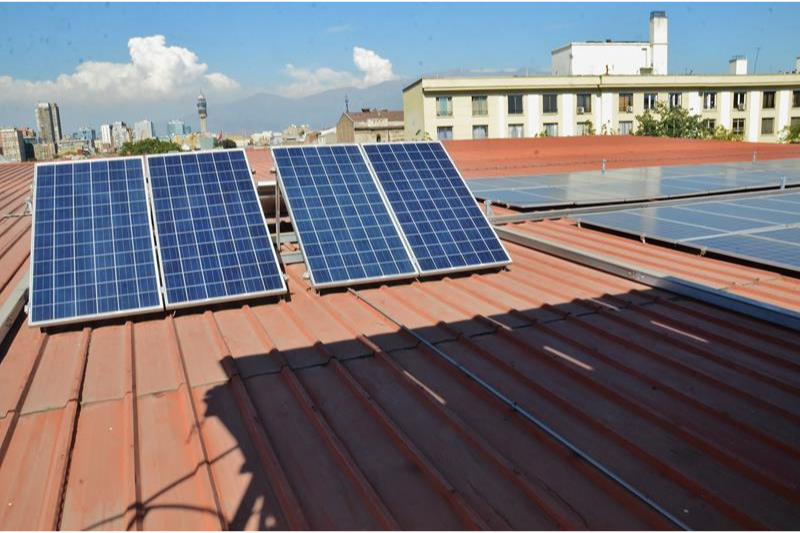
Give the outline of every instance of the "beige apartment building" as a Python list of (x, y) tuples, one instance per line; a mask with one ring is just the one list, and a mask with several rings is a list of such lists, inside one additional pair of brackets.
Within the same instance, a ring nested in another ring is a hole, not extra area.
[(653, 107), (656, 101), (688, 108), (691, 113), (700, 115), (711, 126), (722, 126), (739, 134), (747, 141), (777, 142), (784, 127), (800, 122), (800, 73), (781, 74), (575, 76), (536, 76), (468, 78), (422, 78), (404, 89), (403, 99), (406, 139), (459, 139), (586, 135), (592, 130), (597, 134), (631, 134), (638, 127), (636, 116)]

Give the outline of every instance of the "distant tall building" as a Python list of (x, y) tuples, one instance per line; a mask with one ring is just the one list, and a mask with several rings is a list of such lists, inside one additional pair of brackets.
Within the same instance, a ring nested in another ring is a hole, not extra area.
[(207, 133), (207, 102), (205, 96), (201, 93), (197, 98), (197, 108), (199, 117), (200, 127), (200, 133), (203, 134)]
[(26, 161), (26, 152), (22, 132), (13, 128), (0, 130), (0, 147), (2, 147), (3, 156), (7, 161), (16, 162)]
[(38, 103), (35, 110), (37, 122), (37, 126), (39, 133), (39, 137), (43, 143), (56, 143), (62, 139), (62, 133), (59, 106), (55, 103)]
[(167, 132), (170, 137), (185, 135), (191, 132), (191, 128), (184, 124), (184, 122), (176, 119), (168, 122), (167, 127)]
[(73, 136), (75, 139), (94, 142), (96, 139), (96, 131), (92, 128), (85, 126), (81, 126)]
[(134, 124), (134, 139), (138, 141), (155, 137), (154, 127), (152, 122), (148, 120), (142, 120)]
[(125, 143), (131, 140), (130, 130), (124, 122), (118, 121), (111, 124), (111, 134), (113, 147), (117, 149), (121, 148)]
[(109, 124), (102, 124), (101, 127), (101, 143), (111, 146), (113, 142), (112, 131), (112, 126)]

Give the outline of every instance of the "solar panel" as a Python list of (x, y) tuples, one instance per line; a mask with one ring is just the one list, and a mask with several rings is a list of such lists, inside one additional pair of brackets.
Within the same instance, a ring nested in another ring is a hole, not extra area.
[(800, 269), (800, 193), (784, 192), (739, 199), (724, 199), (691, 203), (678, 206), (637, 208), (604, 213), (597, 213), (576, 217), (583, 224), (600, 227), (671, 242), (790, 269)]
[(504, 265), (510, 263), (511, 259), (440, 142), (409, 142), (400, 143), (366, 144), (363, 148), (415, 257), (421, 273), (430, 274)]
[(152, 155), (147, 157), (162, 276), (165, 288), (165, 302), (168, 309), (208, 302), (216, 302), (286, 293), (286, 286), (270, 237), (244, 150), (217, 151), (170, 155)]
[(161, 310), (162, 306), (142, 161), (142, 157), (78, 162), (37, 164), (35, 170), (31, 268), (31, 298), (29, 312), (29, 325), (49, 325)]
[(357, 145), (338, 145), (331, 147), (298, 147), (276, 148), (273, 151), (284, 196), (306, 261), (313, 286), (326, 287), (415, 276), (417, 272), (408, 249)]
[(779, 187), (785, 177), (787, 186), (800, 186), (800, 160), (782, 160), (777, 164), (773, 161), (699, 165), (689, 165), (619, 169), (610, 169), (603, 173), (599, 170), (572, 173), (496, 178), (480, 178), (468, 180), (468, 185), (476, 197), (499, 204), (524, 209), (562, 207), (686, 197), (718, 193)]

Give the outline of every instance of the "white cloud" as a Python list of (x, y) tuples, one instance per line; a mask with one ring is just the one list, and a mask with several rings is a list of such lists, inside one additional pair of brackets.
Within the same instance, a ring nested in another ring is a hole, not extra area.
[(395, 79), (399, 77), (394, 73), (391, 61), (380, 56), (374, 51), (359, 47), (353, 47), (353, 60), (355, 67), (363, 74), (359, 76), (351, 71), (343, 70), (338, 71), (327, 67), (312, 69), (298, 67), (287, 63), (286, 72), (294, 81), (289, 84), (279, 87), (278, 90), (283, 96), (300, 98), (332, 89), (346, 87), (353, 87), (364, 88)]
[(207, 73), (209, 65), (200, 62), (198, 56), (189, 49), (177, 46), (167, 46), (166, 39), (162, 34), (145, 37), (134, 37), (128, 40), (130, 63), (120, 63), (88, 61), (79, 65), (72, 74), (61, 74), (55, 80), (35, 81), (15, 79), (0, 75), (0, 101), (56, 100), (66, 102), (88, 102), (109, 103), (158, 100), (167, 97), (175, 97), (205, 89), (216, 91), (228, 91), (238, 89), (240, 84), (222, 73)]
[(331, 26), (325, 29), (325, 33), (331, 34), (335, 34), (347, 32), (351, 31), (353, 28), (352, 24), (346, 23), (348, 24), (343, 24), (339, 25)]

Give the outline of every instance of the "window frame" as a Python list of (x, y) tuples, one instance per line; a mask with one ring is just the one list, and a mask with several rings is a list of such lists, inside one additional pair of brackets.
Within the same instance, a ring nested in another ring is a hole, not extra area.
[[(524, 138), (525, 136), (524, 127), (524, 123), (514, 123), (512, 124), (508, 124), (507, 129), (507, 134), (508, 132), (507, 138)], [(512, 128), (519, 131), (519, 135), (511, 135)]]
[[(489, 133), (489, 128), (488, 124), (473, 124), (472, 127), (472, 139), (487, 139), (489, 138), (488, 131)], [(485, 135), (482, 137), (477, 137), (475, 136), (475, 132), (477, 128), (483, 128)]]
[[(670, 92), (668, 95), (668, 101), (669, 109), (679, 108), (682, 107), (682, 92)], [(677, 99), (677, 104), (673, 102)]]
[[(643, 93), (643, 106), (644, 110), (654, 110), (658, 102), (658, 93)], [(648, 103), (649, 99), (651, 101)]]
[[(774, 117), (762, 117), (761, 122), (760, 135), (775, 135), (775, 121)], [(770, 131), (764, 131), (764, 127), (766, 123), (771, 124)]]
[[(437, 126), (437, 140), (452, 140), (453, 138), (453, 126)], [(449, 137), (443, 137), (442, 138), (441, 133), (449, 130)]]
[[(634, 103), (633, 102), (633, 93), (619, 93), (618, 110), (621, 113), (629, 113), (627, 108), (629, 107), (633, 108)], [(623, 102), (628, 102), (624, 104)]]
[[(732, 104), (734, 110), (747, 111), (747, 92), (743, 91), (734, 91), (733, 94)], [(740, 107), (738, 100), (741, 100), (741, 110)], [(741, 94), (741, 98), (737, 97)]]
[[(583, 114), (590, 114), (592, 111), (592, 93), (576, 93), (576, 114), (578, 114), (578, 108), (583, 107), (584, 109)], [(584, 105), (580, 105), (581, 100), (584, 100)]]
[[(746, 123), (745, 118), (732, 118), (732, 124), (731, 131), (735, 134), (740, 135), (744, 135), (746, 130)], [(741, 129), (737, 131), (736, 124), (737, 122), (741, 122)]]
[[(717, 91), (703, 91), (703, 110), (716, 110), (717, 106)], [(709, 105), (709, 99), (711, 105)]]
[[(471, 98), (471, 108), (473, 117), (479, 117), (488, 116), (489, 112), (488, 111), (488, 95), (473, 95)], [(476, 102), (481, 101), (485, 104), (485, 112), (481, 113), (476, 113)]]
[[(524, 114), (524, 95), (520, 94), (507, 94), (507, 114), (517, 116)], [(512, 111), (512, 98), (519, 99), (519, 110)]]
[[(451, 96), (437, 96), (435, 101), (436, 105), (436, 117), (453, 117), (453, 105), (452, 101), (453, 97)], [(439, 105), (440, 100), (445, 100), (447, 103), (447, 113), (440, 113), (440, 103)]]
[[(548, 122), (542, 124), (542, 131), (546, 133), (547, 137), (558, 137), (559, 133), (559, 122)], [(554, 134), (552, 134), (548, 131), (548, 127), (554, 127)]]
[[(775, 109), (776, 105), (776, 91), (772, 90), (773, 91), (762, 91), (762, 109)], [(767, 107), (768, 99), (769, 94), (769, 101), (770, 105)]]
[(800, 108), (800, 90), (794, 90), (792, 93), (792, 107), (795, 108)]
[[(558, 93), (546, 93), (542, 95), (543, 100), (542, 101), (542, 109), (543, 114), (547, 114), (550, 115), (558, 113)], [(548, 110), (547, 102), (549, 98), (552, 98), (554, 103), (553, 110)]]
[[(618, 130), (619, 134), (622, 135), (632, 135), (633, 133), (633, 121), (631, 120), (627, 120), (625, 121), (619, 121)], [(623, 124), (624, 124), (629, 127), (628, 131), (624, 133), (623, 134), (622, 128), (623, 130)]]

